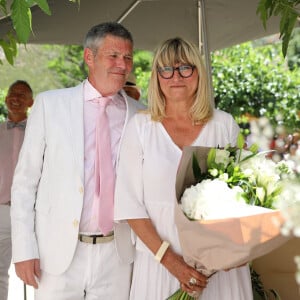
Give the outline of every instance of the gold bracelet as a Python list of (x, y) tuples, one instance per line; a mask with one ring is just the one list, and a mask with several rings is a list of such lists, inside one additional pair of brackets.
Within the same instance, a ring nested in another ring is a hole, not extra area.
[(163, 242), (158, 250), (155, 255), (155, 259), (159, 262), (161, 261), (167, 250), (170, 244), (166, 241), (163, 241)]

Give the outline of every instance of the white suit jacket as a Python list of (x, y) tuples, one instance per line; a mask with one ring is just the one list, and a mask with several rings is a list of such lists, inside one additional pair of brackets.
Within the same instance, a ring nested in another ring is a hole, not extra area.
[[(11, 209), (12, 231), (13, 263), (35, 258), (40, 258), (41, 268), (50, 274), (61, 274), (68, 268), (73, 257), (78, 240), (79, 224), (83, 205), (84, 183), (84, 138), (83, 107), (83, 83), (75, 87), (44, 92), (37, 96), (28, 120), (23, 144), (15, 171), (12, 188), (12, 205)], [(120, 258), (127, 263), (131, 262), (133, 253), (130, 237), (130, 231), (127, 224), (115, 224), (115, 241)], [(138, 108), (142, 108), (140, 103), (128, 97), (126, 101), (127, 109), (125, 125)]]

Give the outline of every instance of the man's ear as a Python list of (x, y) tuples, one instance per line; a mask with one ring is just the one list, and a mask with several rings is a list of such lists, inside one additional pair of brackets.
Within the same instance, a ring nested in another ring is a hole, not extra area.
[(33, 98), (30, 98), (28, 101), (28, 108), (32, 106), (34, 101)]
[(93, 63), (94, 59), (94, 55), (91, 49), (87, 48), (85, 48), (84, 51), (84, 60), (87, 65), (88, 66), (90, 67)]

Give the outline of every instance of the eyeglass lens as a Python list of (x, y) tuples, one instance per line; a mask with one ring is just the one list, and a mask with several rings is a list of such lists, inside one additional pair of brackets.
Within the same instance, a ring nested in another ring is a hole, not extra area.
[(162, 67), (158, 68), (158, 71), (162, 78), (163, 77), (165, 79), (169, 79), (173, 77), (174, 76), (174, 72), (177, 70), (180, 76), (184, 78), (188, 78), (188, 77), (192, 76), (195, 66), (185, 65), (181, 65), (183, 66), (175, 67), (168, 67), (170, 66)]

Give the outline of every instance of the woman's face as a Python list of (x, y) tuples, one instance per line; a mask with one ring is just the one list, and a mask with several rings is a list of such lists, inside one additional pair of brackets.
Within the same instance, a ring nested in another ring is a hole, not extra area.
[[(167, 101), (175, 101), (179, 100), (190, 101), (192, 102), (198, 87), (198, 72), (195, 67), (191, 76), (186, 78), (182, 77), (179, 73), (180, 70), (176, 69), (172, 77), (168, 79), (163, 78), (158, 72), (158, 78), (161, 89)], [(176, 68), (181, 67), (182, 71), (180, 72), (184, 75), (187, 74), (184, 67), (181, 66), (190, 66), (186, 64), (180, 63), (173, 66), (166, 66)], [(167, 76), (168, 77), (171, 75)]]

